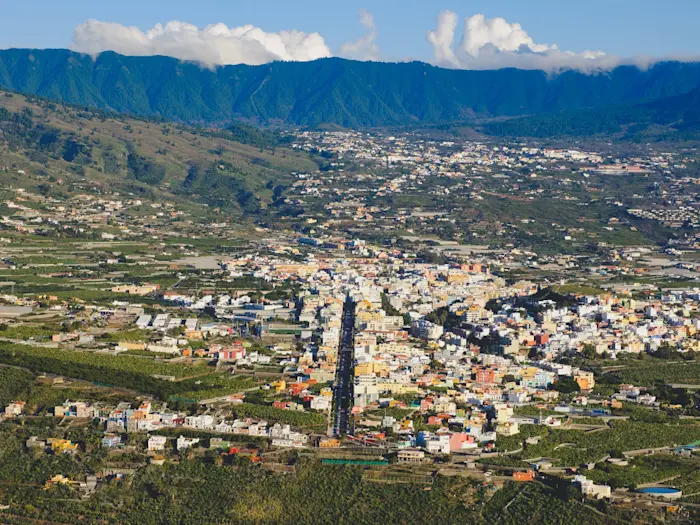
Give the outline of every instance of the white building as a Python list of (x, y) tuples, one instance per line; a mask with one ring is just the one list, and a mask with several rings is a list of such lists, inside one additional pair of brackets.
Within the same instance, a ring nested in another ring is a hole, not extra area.
[(148, 441), (148, 451), (160, 451), (164, 450), (167, 442), (167, 437), (158, 435), (150, 437)]
[(582, 475), (578, 475), (574, 477), (573, 482), (579, 485), (582, 493), (584, 496), (597, 499), (611, 498), (611, 487), (607, 485), (599, 485), (588, 479)]
[(379, 394), (376, 375), (362, 375), (356, 377), (354, 383), (354, 405), (356, 406), (363, 407), (379, 400)]
[(442, 326), (430, 322), (424, 319), (422, 319), (412, 324), (411, 330), (412, 335), (419, 338), (433, 340), (439, 339), (443, 334), (444, 330)]
[(183, 436), (179, 436), (177, 440), (176, 445), (177, 450), (179, 451), (187, 449), (193, 446), (198, 443), (199, 443), (200, 439), (198, 438), (188, 438)]

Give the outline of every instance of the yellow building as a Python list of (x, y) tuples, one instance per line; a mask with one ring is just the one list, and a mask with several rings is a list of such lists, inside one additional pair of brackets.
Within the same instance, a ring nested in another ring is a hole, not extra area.
[(381, 311), (375, 310), (374, 311), (370, 310), (364, 310), (358, 312), (356, 318), (361, 323), (366, 323), (372, 321), (377, 321), (382, 319), (383, 315)]
[(527, 367), (520, 370), (520, 375), (523, 381), (530, 381), (534, 380), (534, 378), (540, 370), (541, 369), (539, 369), (535, 367)]
[(185, 338), (189, 340), (203, 340), (203, 333), (199, 330), (186, 330), (185, 333)]
[(53, 452), (58, 453), (74, 452), (78, 450), (78, 444), (73, 444), (70, 440), (54, 438), (48, 438), (47, 443)]
[(460, 272), (449, 272), (446, 279), (447, 283), (452, 284), (462, 284), (470, 281), (470, 275)]
[(45, 491), (55, 486), (60, 485), (69, 485), (74, 483), (69, 478), (62, 475), (58, 474), (47, 480), (43, 488)]
[(372, 308), (372, 304), (369, 300), (364, 299), (360, 301), (356, 304), (356, 309), (358, 313), (364, 311), (371, 310)]
[(594, 374), (591, 372), (582, 371), (575, 375), (574, 374), (574, 379), (579, 386), (582, 391), (588, 391), (594, 389), (595, 383)]
[(356, 365), (354, 370), (355, 376), (366, 375), (380, 374), (384, 372), (388, 371), (388, 367), (385, 363), (375, 362), (367, 362)]

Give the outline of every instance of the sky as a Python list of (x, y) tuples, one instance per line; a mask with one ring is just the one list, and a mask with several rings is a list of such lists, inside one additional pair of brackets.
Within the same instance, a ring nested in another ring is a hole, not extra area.
[(622, 63), (646, 64), (661, 58), (700, 58), (700, 36), (696, 28), (700, 15), (700, 0), (477, 0), (346, 0), (342, 2), (314, 0), (118, 0), (0, 0), (0, 48), (18, 47), (39, 48), (68, 48), (93, 54), (109, 49), (132, 55), (164, 54), (213, 66), (230, 63), (264, 63), (274, 60), (310, 60), (327, 56), (386, 61), (420, 60), (452, 68), (485, 69), (511, 66), (532, 69), (608, 69)]

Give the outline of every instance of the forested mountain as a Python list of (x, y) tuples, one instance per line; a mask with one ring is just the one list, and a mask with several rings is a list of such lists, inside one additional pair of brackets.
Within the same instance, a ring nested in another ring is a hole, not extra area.
[(476, 126), (478, 130), (487, 135), (507, 137), (517, 136), (542, 138), (566, 135), (582, 136), (623, 134), (628, 138), (645, 137), (652, 134), (664, 138), (693, 138), (700, 130), (700, 88), (696, 88), (688, 93), (644, 103), (572, 110), (515, 118), (493, 122), (489, 122)]
[(0, 87), (24, 93), (38, 95), (64, 102), (142, 116), (159, 117), (176, 121), (220, 124), (236, 118), (310, 126), (329, 123), (352, 127), (360, 127), (445, 122), (481, 117), (516, 116), (648, 102), (685, 94), (700, 85), (700, 63), (661, 62), (646, 70), (630, 66), (619, 67), (610, 72), (590, 75), (573, 71), (550, 76), (544, 72), (507, 69), (488, 71), (470, 71), (442, 69), (420, 62), (402, 63), (357, 62), (335, 58), (306, 62), (277, 62), (260, 66), (235, 65), (211, 69), (163, 56), (129, 57), (110, 52), (93, 57), (64, 50), (0, 50)]

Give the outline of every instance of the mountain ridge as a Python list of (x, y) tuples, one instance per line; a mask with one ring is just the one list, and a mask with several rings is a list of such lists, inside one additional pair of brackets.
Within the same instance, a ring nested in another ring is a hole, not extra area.
[(297, 126), (315, 126), (326, 123), (355, 128), (457, 121), (475, 117), (509, 117), (646, 102), (687, 93), (700, 85), (700, 63), (660, 62), (644, 71), (632, 66), (621, 66), (609, 72), (590, 75), (574, 71), (550, 75), (542, 71), (510, 69), (485, 71), (444, 69), (420, 62), (397, 63), (363, 62), (334, 58), (305, 62), (275, 62), (259, 66), (237, 65), (208, 69), (199, 65), (164, 56), (134, 57), (105, 52), (95, 57), (66, 50), (11, 49), (0, 51), (0, 87), (61, 102), (146, 117), (156, 117), (190, 123), (222, 123), (241, 118), (264, 123), (280, 123)]

